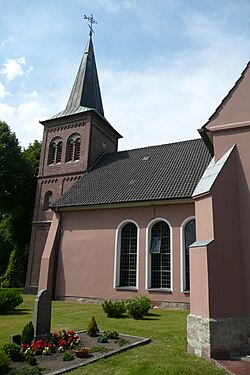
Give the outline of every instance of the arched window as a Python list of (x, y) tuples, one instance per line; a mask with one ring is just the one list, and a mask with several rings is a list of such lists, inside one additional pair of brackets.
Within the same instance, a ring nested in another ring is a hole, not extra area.
[(62, 158), (62, 150), (63, 144), (61, 138), (56, 138), (51, 141), (49, 148), (48, 163), (49, 165), (57, 163), (60, 163)]
[(49, 149), (48, 165), (49, 164), (54, 164), (55, 160), (56, 150), (56, 144), (55, 142), (51, 142)]
[(63, 145), (62, 141), (59, 141), (57, 145), (56, 161), (56, 163), (60, 163), (62, 158), (62, 145)]
[(136, 224), (132, 222), (127, 222), (121, 225), (117, 232), (116, 256), (115, 275), (115, 287), (137, 287), (137, 261), (138, 229)]
[(167, 222), (160, 220), (153, 223), (149, 228), (149, 239), (148, 270), (149, 274), (148, 287), (158, 289), (171, 289), (171, 257), (170, 234), (170, 228)]
[(81, 141), (79, 134), (74, 134), (69, 137), (67, 142), (66, 157), (66, 162), (72, 161), (76, 161), (80, 159)]
[(74, 160), (79, 160), (80, 158), (80, 151), (81, 139), (79, 138), (77, 138), (75, 142), (75, 151)]
[(51, 191), (47, 191), (44, 197), (44, 209), (45, 211), (49, 209), (52, 204), (52, 193)]
[(195, 219), (191, 219), (185, 224), (184, 229), (184, 239), (183, 244), (184, 242), (183, 257), (183, 291), (190, 291), (190, 271), (189, 250), (189, 246), (196, 241), (196, 236)]

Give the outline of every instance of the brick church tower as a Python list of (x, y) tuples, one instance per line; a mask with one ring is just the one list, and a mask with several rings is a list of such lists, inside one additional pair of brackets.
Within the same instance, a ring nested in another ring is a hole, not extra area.
[(90, 32), (89, 40), (79, 67), (71, 93), (65, 109), (41, 123), (44, 127), (42, 146), (39, 170), (35, 206), (32, 227), (32, 231), (26, 282), (26, 292), (37, 292), (41, 259), (51, 222), (53, 213), (50, 207), (57, 200), (85, 173), (89, 170), (104, 153), (117, 152), (118, 140), (121, 136), (109, 123), (105, 118), (103, 108), (94, 53), (92, 38), (92, 32)]

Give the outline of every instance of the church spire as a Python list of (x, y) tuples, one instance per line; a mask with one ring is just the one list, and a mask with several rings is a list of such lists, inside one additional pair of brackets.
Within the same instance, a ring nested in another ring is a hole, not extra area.
[(79, 112), (80, 107), (84, 107), (86, 111), (88, 109), (93, 109), (103, 116), (104, 116), (104, 112), (102, 102), (101, 94), (98, 77), (96, 65), (93, 45), (92, 38), (92, 33), (90, 33), (89, 41), (88, 42), (82, 59), (78, 70), (72, 90), (66, 107), (65, 111), (72, 113)]
[(66, 108), (62, 111), (51, 117), (47, 120), (58, 118), (75, 114), (91, 110), (95, 111), (99, 114), (104, 117), (104, 112), (102, 102), (101, 94), (98, 77), (93, 45), (92, 38), (93, 30), (93, 26), (96, 22), (93, 17), (93, 15), (90, 17), (84, 16), (84, 19), (86, 19), (90, 22), (89, 26), (90, 30), (89, 36), (89, 40), (87, 44), (71, 91)]

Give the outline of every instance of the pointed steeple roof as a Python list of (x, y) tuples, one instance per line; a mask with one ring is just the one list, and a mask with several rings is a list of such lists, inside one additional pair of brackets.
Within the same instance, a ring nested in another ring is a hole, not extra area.
[(92, 38), (91, 34), (88, 42), (77, 73), (71, 92), (68, 102), (65, 109), (50, 118), (53, 119), (92, 110), (96, 111), (99, 114), (104, 117), (104, 112), (102, 102), (101, 94), (98, 77), (93, 45)]

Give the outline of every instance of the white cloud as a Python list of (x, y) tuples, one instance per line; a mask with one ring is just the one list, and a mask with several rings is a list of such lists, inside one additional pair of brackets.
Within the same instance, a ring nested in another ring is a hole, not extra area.
[(39, 97), (37, 96), (39, 95), (38, 92), (36, 90), (32, 90), (34, 91), (29, 95), (33, 98)]
[(10, 37), (0, 42), (1, 47), (3, 47), (4, 48), (7, 44), (15, 42), (14, 41), (14, 39), (11, 35)]
[(118, 0), (120, 1), (114, 0), (98, 0), (99, 4), (104, 8), (107, 10), (112, 13), (119, 13), (123, 11), (124, 10), (132, 10), (136, 4), (136, 1), (134, 0)]
[(26, 62), (25, 57), (19, 57), (21, 58), (13, 59), (7, 59), (3, 65), (3, 69), (1, 71), (2, 74), (6, 76), (7, 81), (9, 81), (14, 80), (17, 76), (28, 75), (33, 69), (32, 65), (31, 67), (30, 65), (26, 71), (22, 68), (26, 65)]
[(161, 65), (156, 68), (149, 68), (143, 71), (124, 71), (107, 70), (100, 73), (103, 90), (105, 113), (106, 119), (125, 137), (120, 142), (119, 150), (172, 142), (199, 137), (197, 129), (203, 126), (226, 95), (243, 69), (241, 60), (236, 61), (233, 54), (228, 54), (228, 65), (219, 67), (214, 60), (204, 62), (201, 53), (200, 57), (202, 63), (194, 68), (192, 66), (193, 61), (188, 58), (180, 61), (177, 60), (170, 65)]
[(4, 98), (8, 95), (10, 95), (6, 90), (3, 84), (0, 82), (0, 98)]
[(15, 107), (13, 107), (9, 105), (4, 103), (0, 103), (0, 119), (3, 121), (8, 122), (8, 119), (13, 118), (14, 114), (15, 116), (16, 111)]
[(13, 107), (6, 104), (0, 103), (0, 119), (6, 122), (10, 127), (12, 131), (16, 133), (16, 135), (20, 142), (20, 146), (26, 147), (36, 139), (41, 140), (42, 136), (43, 127), (39, 123), (39, 118), (46, 112), (45, 108), (42, 104), (37, 101), (30, 101), (20, 104), (17, 108)]

